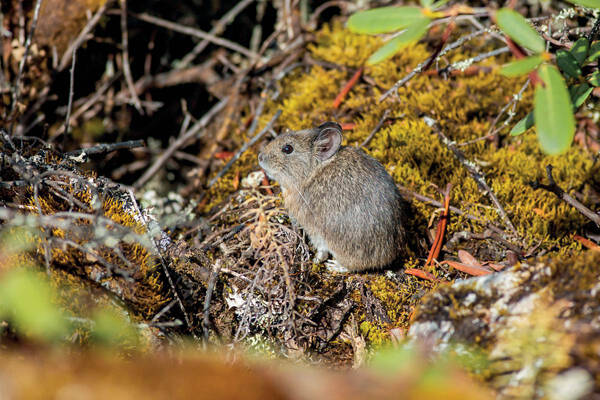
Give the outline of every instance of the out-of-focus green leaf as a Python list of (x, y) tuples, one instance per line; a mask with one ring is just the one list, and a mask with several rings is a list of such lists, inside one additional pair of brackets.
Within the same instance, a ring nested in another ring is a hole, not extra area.
[(522, 75), (528, 73), (537, 67), (543, 60), (542, 55), (534, 55), (507, 64), (502, 67), (500, 71), (501, 74), (506, 76), (511, 77)]
[(390, 40), (369, 57), (367, 61), (367, 65), (373, 65), (393, 56), (395, 54), (400, 50), (408, 45), (417, 41), (424, 36), (428, 29), (429, 19), (421, 20), (421, 21), (406, 28), (406, 30), (396, 37)]
[(570, 77), (575, 78), (579, 77), (582, 73), (581, 69), (577, 61), (573, 55), (569, 52), (561, 49), (557, 51), (556, 56), (556, 60), (557, 64), (561, 71), (562, 71)]
[(538, 70), (538, 74), (545, 84), (545, 88), (541, 84), (536, 87), (534, 101), (535, 105), (534, 110), (534, 115), (538, 138), (543, 151), (549, 154), (559, 154), (565, 152), (570, 146), (573, 139), (575, 128), (575, 122), (573, 114), (573, 107), (571, 103), (569, 93), (562, 77), (559, 72), (554, 66), (548, 65), (542, 65)]
[(566, 0), (571, 3), (591, 8), (600, 8), (600, 0)]
[(581, 37), (576, 41), (572, 47), (569, 52), (577, 61), (579, 65), (583, 65), (583, 63), (586, 59), (589, 49), (589, 42), (587, 38)]
[(434, 10), (435, 10), (441, 7), (446, 4), (449, 0), (439, 0), (432, 5), (431, 9)]
[(596, 60), (600, 57), (600, 41), (597, 41), (592, 43), (588, 51), (588, 56), (586, 60), (585, 61), (586, 63), (590, 63)]
[(92, 337), (96, 342), (111, 345), (126, 344), (124, 343), (134, 344), (137, 340), (137, 335), (134, 327), (122, 316), (117, 314), (115, 311), (106, 309), (99, 309), (94, 314), (92, 318), (94, 322), (92, 333)]
[(412, 6), (398, 7), (391, 6), (389, 7), (384, 7), (358, 12), (354, 14), (348, 19), (347, 26), (349, 30), (358, 33), (371, 34), (386, 33), (403, 29), (424, 19), (429, 20), (423, 13), (421, 8)]
[(520, 135), (530, 128), (534, 125), (534, 116), (533, 112), (534, 111), (530, 112), (522, 119), (514, 125), (510, 132), (511, 137), (512, 136), (516, 136)]
[(370, 367), (380, 374), (389, 375), (396, 375), (404, 371), (409, 371), (413, 365), (413, 361), (418, 355), (418, 351), (411, 346), (404, 345), (397, 348), (385, 348), (378, 351), (371, 360)]
[(433, 0), (420, 0), (420, 3), (422, 7), (426, 8), (431, 6), (433, 2)]
[(569, 91), (574, 108), (575, 109), (579, 108), (583, 104), (587, 98), (591, 94), (593, 87), (585, 83), (569, 87)]
[(16, 268), (3, 274), (0, 283), (0, 316), (5, 317), (15, 324), (16, 329), (22, 333), (40, 340), (48, 340), (53, 341), (62, 339), (66, 335), (70, 325), (58, 308), (52, 301), (52, 290), (49, 283), (44, 279), (42, 275), (27, 268)]
[(545, 41), (527, 21), (524, 17), (512, 9), (502, 8), (496, 14), (496, 20), (498, 25), (504, 33), (505, 33), (513, 40), (520, 45), (529, 49), (537, 53), (542, 53), (545, 48)]
[(594, 71), (588, 78), (588, 82), (592, 85), (596, 87), (600, 86), (600, 71)]

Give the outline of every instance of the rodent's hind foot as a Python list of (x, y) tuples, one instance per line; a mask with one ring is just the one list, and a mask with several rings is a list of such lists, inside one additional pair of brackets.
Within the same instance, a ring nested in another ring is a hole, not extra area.
[(345, 267), (340, 264), (339, 264), (337, 260), (327, 260), (325, 263), (326, 268), (327, 267), (328, 271), (335, 273), (349, 273), (350, 271)]
[(329, 256), (329, 252), (327, 250), (319, 249), (316, 254), (313, 260), (314, 263), (317, 264), (323, 263), (328, 257)]

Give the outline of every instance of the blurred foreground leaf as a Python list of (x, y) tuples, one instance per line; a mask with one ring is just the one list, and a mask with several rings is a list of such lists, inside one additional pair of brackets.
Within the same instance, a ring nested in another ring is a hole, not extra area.
[(538, 85), (535, 91), (535, 101), (534, 115), (537, 131), (538, 138), (543, 151), (549, 154), (559, 154), (565, 152), (570, 146), (573, 139), (575, 128), (575, 122), (573, 114), (573, 107), (570, 101), (570, 97), (564, 81), (558, 70), (554, 66), (548, 65), (543, 65), (537, 70), (546, 87)]
[(391, 6), (389, 7), (384, 7), (358, 12), (354, 14), (348, 19), (347, 26), (352, 32), (370, 34), (386, 33), (403, 29), (426, 18), (423, 13), (421, 8), (412, 6), (400, 7)]
[(512, 9), (502, 8), (496, 14), (497, 25), (513, 40), (520, 45), (529, 49), (537, 53), (542, 53), (545, 48), (545, 41), (526, 20), (522, 15)]
[(62, 339), (67, 334), (70, 325), (60, 310), (52, 301), (52, 289), (49, 283), (41, 274), (25, 268), (15, 268), (1, 275), (0, 286), (0, 317), (9, 319), (21, 333), (32, 336), (37, 339), (55, 341)]
[(376, 64), (386, 59), (391, 57), (403, 48), (419, 40), (428, 30), (429, 19), (423, 19), (418, 22), (406, 28), (406, 30), (396, 37), (392, 39), (385, 44), (368, 58), (367, 63), (369, 65)]
[(505, 65), (501, 67), (500, 73), (508, 77), (513, 77), (529, 73), (539, 65), (543, 60), (542, 55), (534, 55), (510, 63)]

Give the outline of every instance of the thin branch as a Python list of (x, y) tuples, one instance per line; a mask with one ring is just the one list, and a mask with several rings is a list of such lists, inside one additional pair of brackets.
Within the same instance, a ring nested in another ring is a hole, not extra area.
[(250, 140), (246, 143), (242, 147), (217, 175), (209, 182), (208, 187), (209, 188), (211, 187), (223, 176), (248, 148), (255, 144), (261, 137), (271, 129), (273, 125), (282, 113), (282, 110), (278, 110), (269, 122), (263, 129), (263, 130), (256, 135)]
[(466, 158), (463, 152), (457, 147), (456, 143), (447, 138), (444, 134), (438, 127), (435, 120), (426, 116), (422, 118), (426, 124), (431, 127), (433, 131), (437, 134), (440, 139), (459, 161), (467, 170), (475, 181), (482, 192), (488, 196), (511, 231), (516, 235), (517, 231), (491, 188), (485, 180), (485, 175), (481, 172), (476, 164)]
[(76, 60), (76, 47), (72, 53), (72, 61), (70, 73), (70, 77), (69, 94), (68, 99), (67, 112), (65, 120), (63, 140), (63, 148), (69, 132), (69, 127), (72, 108), (73, 103), (74, 89), (74, 75)]
[(202, 31), (198, 29), (186, 26), (169, 21), (147, 14), (140, 14), (130, 13), (135, 17), (146, 22), (154, 24), (177, 32), (207, 40), (215, 44), (232, 50), (240, 53), (252, 59), (257, 59), (259, 55), (236, 43), (226, 39), (221, 38), (209, 33)]
[(131, 72), (129, 60), (128, 41), (127, 14), (127, 0), (120, 0), (121, 12), (121, 16), (120, 23), (121, 21), (122, 44), (122, 56), (124, 76), (134, 105), (140, 114), (145, 114), (139, 98), (137, 94)]
[(70, 156), (75, 157), (79, 156), (83, 154), (87, 157), (88, 155), (95, 154), (107, 153), (115, 150), (136, 148), (144, 146), (144, 140), (131, 140), (129, 141), (120, 142), (109, 144), (100, 144), (87, 148), (80, 149), (66, 153), (66, 155)]
[(132, 203), (141, 220), (148, 230), (147, 234), (154, 246), (154, 249), (160, 261), (165, 277), (166, 277), (170, 287), (183, 315), (189, 331), (197, 341), (198, 337), (192, 327), (191, 320), (175, 285), (159, 246), (156, 242), (155, 238), (151, 235), (145, 215), (141, 212), (134, 195), (130, 189), (128, 192)]
[(94, 28), (98, 23), (105, 12), (107, 8), (112, 2), (112, 0), (108, 0), (102, 5), (90, 19), (86, 24), (78, 36), (69, 46), (63, 55), (59, 63), (58, 67), (58, 71), (64, 70), (68, 65), (72, 54), (77, 49), (88, 39), (87, 36)]
[(213, 292), (217, 281), (217, 278), (221, 268), (221, 260), (217, 260), (211, 272), (207, 286), (207, 289), (204, 302), (203, 313), (203, 317), (202, 324), (204, 335), (205, 341), (208, 341), (209, 337), (210, 319), (210, 304), (212, 297)]
[[(9, 115), (12, 118), (20, 97), (20, 85), (24, 69), (25, 64), (28, 57), (32, 41), (38, 21), (42, 0), (36, 0), (33, 17), (28, 37), (26, 38), (24, 53), (20, 62), (18, 72), (13, 89), (12, 103)], [(12, 128), (11, 131), (12, 134)]]
[(390, 113), (390, 109), (386, 109), (383, 114), (378, 123), (375, 127), (371, 132), (367, 138), (363, 141), (359, 147), (367, 147), (376, 134), (381, 128), (385, 122), (388, 118)]
[[(244, 0), (239, 2), (218, 21), (208, 33), (210, 35), (216, 36), (222, 33), (227, 25), (229, 25), (235, 18), (242, 11), (255, 0)], [(195, 58), (195, 57), (203, 51), (211, 41), (207, 38), (205, 38), (196, 45), (191, 52), (186, 55), (176, 67), (176, 69), (182, 69), (190, 65)]]
[[(197, 135), (199, 131), (206, 127), (212, 118), (226, 106), (229, 96), (227, 96), (214, 106), (197, 122), (183, 135), (182, 135), (169, 146), (146, 172), (135, 182), (134, 187), (139, 188), (145, 184), (171, 157), (174, 153), (190, 139)], [(198, 134), (198, 138), (202, 136)]]
[(426, 69), (424, 68), (430, 65), (450, 51), (460, 46), (470, 40), (487, 32), (488, 30), (482, 29), (460, 38), (454, 42), (446, 46), (436, 55), (435, 53), (427, 59), (419, 64), (407, 75), (396, 83), (379, 98), (379, 102), (383, 101), (392, 94), (397, 92), (397, 90), (419, 73)]
[(536, 190), (540, 188), (555, 194), (557, 197), (573, 207), (583, 215), (595, 223), (600, 228), (600, 214), (593, 211), (565, 192), (554, 180), (552, 172), (553, 166), (550, 164), (546, 166), (546, 171), (549, 184), (543, 184), (536, 180), (535, 182), (530, 182), (529, 185)]

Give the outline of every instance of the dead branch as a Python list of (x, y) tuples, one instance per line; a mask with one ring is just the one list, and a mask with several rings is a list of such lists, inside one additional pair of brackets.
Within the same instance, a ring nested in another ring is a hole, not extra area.
[(122, 40), (122, 56), (124, 76), (131, 96), (131, 100), (140, 114), (145, 114), (135, 88), (130, 67), (129, 56), (128, 36), (127, 19), (127, 0), (119, 0), (121, 11), (121, 19), (120, 17)]
[(69, 64), (69, 59), (72, 58), (72, 53), (84, 43), (88, 38), (89, 33), (93, 30), (100, 20), (103, 15), (105, 14), (106, 10), (113, 0), (107, 0), (94, 14), (86, 24), (78, 36), (69, 46), (63, 55), (60, 61), (57, 69), (60, 71), (64, 70)]
[(152, 165), (134, 184), (134, 188), (139, 188), (142, 186), (170, 159), (174, 152), (195, 136), (199, 138), (203, 135), (198, 133), (205, 128), (213, 117), (225, 107), (229, 99), (229, 95), (214, 106), (197, 122), (193, 125), (182, 135), (170, 145)]
[(476, 164), (468, 160), (462, 151), (457, 147), (456, 143), (447, 138), (443, 132), (439, 129), (435, 120), (426, 116), (422, 118), (426, 124), (431, 127), (433, 131), (437, 134), (440, 139), (459, 161), (467, 170), (476, 182), (481, 191), (489, 197), (510, 230), (515, 234), (517, 233), (515, 228), (496, 196), (485, 180), (485, 175), (481, 172)]
[[(24, 69), (25, 64), (29, 54), (32, 41), (34, 36), (37, 23), (41, 6), (42, 0), (36, 0), (33, 17), (31, 24), (30, 30), (26, 40), (25, 45), (24, 53), (19, 64), (19, 68), (12, 91), (12, 99), (11, 106), (9, 114), (9, 119), (12, 119), (20, 98), (20, 86)], [(13, 125), (14, 127), (14, 120)], [(12, 128), (11, 133), (12, 135)]]
[(600, 215), (593, 211), (565, 192), (554, 180), (552, 172), (553, 166), (550, 164), (546, 166), (546, 172), (549, 184), (542, 184), (537, 180), (534, 182), (529, 182), (530, 186), (535, 189), (543, 189), (556, 195), (560, 199), (573, 207), (583, 215), (595, 223), (600, 228)]
[(221, 38), (212, 34), (203, 31), (198, 29), (186, 26), (169, 21), (147, 14), (143, 14), (129, 13), (133, 16), (143, 21), (157, 25), (170, 30), (207, 40), (212, 43), (240, 53), (251, 59), (251, 60), (258, 59), (259, 55), (238, 44), (226, 39)]
[(281, 114), (283, 110), (278, 110), (269, 122), (263, 129), (263, 130), (256, 135), (250, 140), (246, 143), (242, 147), (232, 158), (225, 166), (208, 184), (208, 188), (212, 187), (231, 167), (241, 156), (245, 151), (260, 140), (264, 134), (270, 130), (274, 124)]

